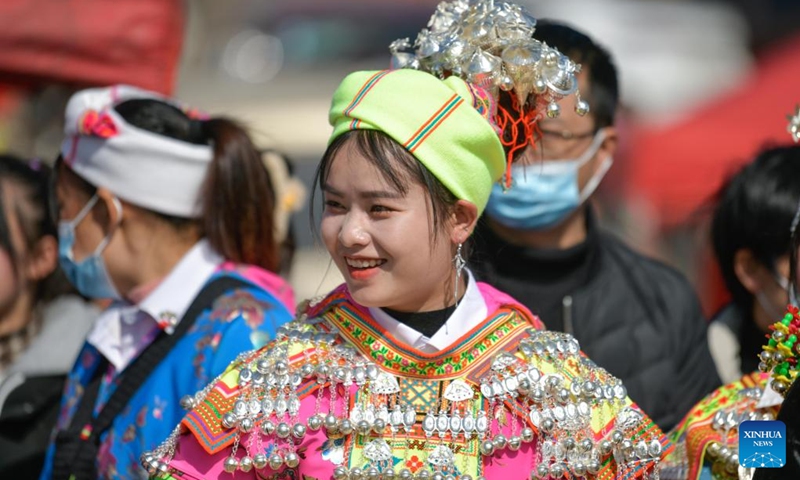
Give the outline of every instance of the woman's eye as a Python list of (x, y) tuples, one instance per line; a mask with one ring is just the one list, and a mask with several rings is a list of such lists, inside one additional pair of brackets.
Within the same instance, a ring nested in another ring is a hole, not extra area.
[(394, 211), (390, 208), (382, 205), (375, 205), (371, 207), (371, 212), (376, 213), (388, 213), (392, 211)]
[(326, 200), (324, 203), (326, 209), (333, 210), (337, 210), (345, 208), (338, 202), (331, 200)]

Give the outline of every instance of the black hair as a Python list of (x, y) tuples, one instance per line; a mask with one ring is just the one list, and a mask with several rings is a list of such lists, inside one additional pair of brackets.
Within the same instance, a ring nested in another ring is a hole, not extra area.
[[(406, 195), (412, 182), (421, 185), (429, 195), (432, 214), (432, 241), (436, 239), (438, 234), (457, 199), (443, 184), (410, 153), (394, 140), (382, 132), (374, 130), (353, 130), (340, 135), (328, 146), (316, 171), (314, 183), (322, 190), (330, 170), (333, 159), (345, 144), (352, 139), (354, 147), (366, 158), (371, 160), (386, 181), (400, 192)], [(312, 229), (317, 229), (313, 223), (314, 213), (314, 193), (312, 193), (311, 206)]]
[[(20, 194), (11, 199), (11, 205), (5, 205), (7, 199), (0, 194), (0, 248), (7, 252), (12, 261), (15, 272), (21, 256), (14, 246), (10, 236), (8, 210), (20, 226), (25, 246), (29, 251), (34, 248), (37, 242), (45, 236), (51, 236), (57, 241), (58, 234), (55, 218), (52, 214), (53, 199), (51, 193), (51, 182), (52, 172), (50, 168), (39, 160), (26, 161), (19, 157), (8, 154), (0, 154), (0, 192), (12, 185), (20, 190)], [(75, 294), (74, 289), (57, 265), (54, 270), (38, 283), (35, 294), (35, 302), (46, 302), (65, 294)]]
[(711, 227), (712, 244), (722, 276), (735, 304), (745, 312), (751, 312), (753, 304), (753, 296), (740, 282), (734, 271), (734, 258), (737, 251), (744, 248), (752, 251), (755, 259), (768, 268), (774, 268), (775, 260), (790, 253), (792, 243), (790, 230), (800, 199), (800, 146), (773, 147), (762, 151), (753, 162), (745, 166), (724, 185), (718, 195), (718, 202), (714, 212)]
[(554, 47), (574, 61), (581, 64), (582, 71), (586, 72), (590, 91), (580, 91), (582, 98), (588, 102), (591, 108), (590, 113), (595, 121), (595, 128), (598, 129), (613, 125), (619, 100), (619, 90), (617, 70), (611, 56), (607, 50), (596, 43), (587, 35), (565, 24), (552, 20), (540, 20), (537, 24), (533, 37), (549, 46)]
[(178, 229), (197, 225), (213, 247), (227, 260), (259, 266), (273, 272), (279, 272), (279, 252), (273, 229), (274, 206), (275, 200), (269, 173), (262, 163), (261, 156), (244, 128), (233, 120), (217, 117), (206, 120), (193, 119), (176, 106), (154, 99), (135, 99), (122, 102), (114, 108), (124, 120), (135, 127), (187, 143), (213, 146), (213, 156), (201, 194), (202, 212), (199, 220), (150, 212)]

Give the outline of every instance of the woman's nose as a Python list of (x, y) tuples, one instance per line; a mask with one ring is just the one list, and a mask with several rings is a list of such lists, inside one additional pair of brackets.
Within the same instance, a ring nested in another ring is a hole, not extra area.
[(365, 227), (363, 217), (355, 212), (350, 212), (345, 217), (339, 233), (339, 240), (342, 245), (347, 248), (358, 246), (363, 246), (369, 243), (370, 237)]

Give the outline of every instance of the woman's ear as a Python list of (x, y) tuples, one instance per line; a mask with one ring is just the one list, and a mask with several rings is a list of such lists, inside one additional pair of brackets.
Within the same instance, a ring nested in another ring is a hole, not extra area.
[(97, 219), (101, 225), (103, 225), (106, 235), (110, 236), (119, 226), (121, 224), (123, 217), (123, 209), (120, 201), (109, 189), (102, 187), (98, 187), (96, 194), (99, 198), (99, 202), (104, 204), (106, 208), (105, 210), (106, 214), (100, 213), (98, 215), (104, 215)]
[(459, 200), (455, 203), (452, 215), (453, 222), (451, 236), (451, 242), (454, 244), (461, 244), (465, 242), (472, 233), (479, 218), (477, 207), (472, 203), (465, 200)]
[(764, 275), (763, 271), (765, 268), (755, 257), (751, 250), (743, 248), (738, 250), (734, 255), (733, 262), (733, 266), (734, 272), (740, 282), (749, 293), (754, 294), (762, 290)]
[(45, 235), (37, 241), (29, 253), (26, 260), (25, 271), (26, 276), (29, 281), (36, 282), (41, 281), (49, 275), (56, 269), (58, 262), (58, 241), (53, 235)]

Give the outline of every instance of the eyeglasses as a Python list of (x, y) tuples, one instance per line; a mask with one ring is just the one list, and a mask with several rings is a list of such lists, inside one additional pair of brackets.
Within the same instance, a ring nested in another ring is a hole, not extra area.
[(571, 153), (577, 153), (572, 151), (580, 140), (595, 137), (597, 130), (588, 131), (581, 133), (577, 133), (567, 130), (552, 130), (539, 128), (539, 136), (536, 142), (536, 149), (540, 151), (543, 155), (556, 158), (569, 157)]

